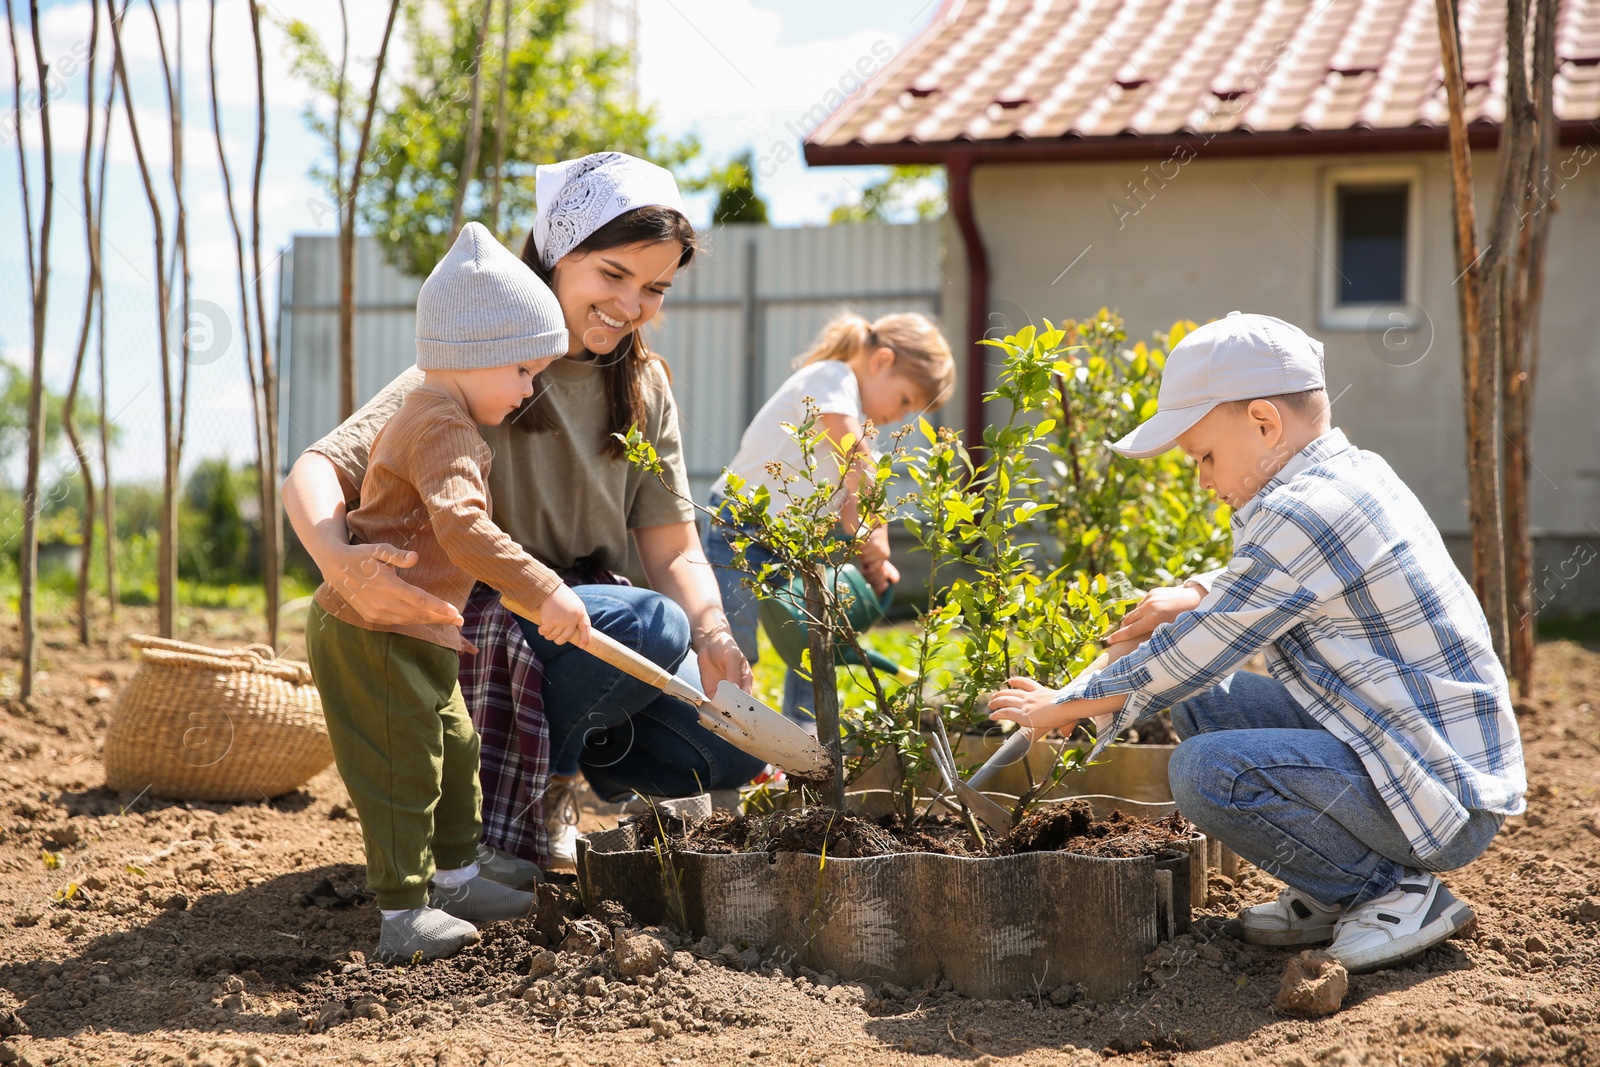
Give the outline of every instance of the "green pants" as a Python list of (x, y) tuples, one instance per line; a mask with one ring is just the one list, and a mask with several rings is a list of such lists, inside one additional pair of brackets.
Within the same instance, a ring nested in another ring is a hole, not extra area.
[(479, 779), (479, 739), (465, 707), (458, 683), (459, 655), (454, 650), (404, 635), (364, 629), (338, 620), (313, 603), (306, 628), (308, 659), (321, 697), (336, 763), (362, 823), (370, 886), (381, 909), (422, 907), (435, 869), (455, 869), (473, 862), (481, 831), (481, 789)]

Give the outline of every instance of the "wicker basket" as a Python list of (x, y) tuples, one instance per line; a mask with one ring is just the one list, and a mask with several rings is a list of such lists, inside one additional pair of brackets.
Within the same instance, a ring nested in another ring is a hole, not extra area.
[(141, 791), (172, 798), (215, 801), (261, 800), (292, 791), (329, 765), (332, 754), (319, 696), (306, 663), (276, 659), (271, 648), (261, 644), (225, 651), (141, 634), (129, 638), (130, 646), (140, 651), (140, 666), (118, 701), (104, 746), (107, 787), (120, 791)]

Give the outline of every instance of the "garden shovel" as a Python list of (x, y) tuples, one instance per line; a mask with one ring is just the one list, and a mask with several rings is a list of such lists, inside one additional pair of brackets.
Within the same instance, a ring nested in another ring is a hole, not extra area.
[(586, 650), (617, 669), (697, 708), (703, 725), (736, 747), (800, 778), (821, 779), (832, 772), (832, 765), (822, 745), (795, 722), (786, 719), (727, 680), (720, 682), (714, 698), (595, 628), (591, 630)]
[[(1019, 726), (984, 764), (970, 776), (966, 784), (975, 791), (1001, 769), (1017, 762), (1026, 755), (1036, 738), (1035, 730)], [(1137, 646), (1135, 642), (1125, 640), (1109, 647), (1080, 673), (1088, 673), (1101, 670), (1110, 663), (1114, 651), (1119, 656)]]

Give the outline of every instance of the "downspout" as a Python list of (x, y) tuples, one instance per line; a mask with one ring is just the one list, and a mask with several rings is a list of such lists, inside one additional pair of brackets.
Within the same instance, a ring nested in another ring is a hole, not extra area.
[(984, 422), (983, 399), (986, 388), (986, 351), (981, 342), (985, 335), (989, 301), (989, 267), (986, 251), (976, 221), (971, 194), (972, 155), (967, 153), (949, 155), (946, 159), (949, 206), (960, 230), (966, 255), (967, 289), (966, 315), (967, 359), (965, 418), (966, 437), (969, 442), (981, 442)]

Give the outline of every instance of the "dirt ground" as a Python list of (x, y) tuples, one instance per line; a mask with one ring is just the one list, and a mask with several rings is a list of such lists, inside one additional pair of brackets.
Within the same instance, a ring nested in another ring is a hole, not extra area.
[[(122, 646), (77, 649), (64, 622), (42, 633), (43, 677), (30, 705), (15, 700), (17, 624), (7, 622), (0, 643), (0, 1064), (39, 1064), (754, 1064), (1090, 1063), (1108, 1059), (1205, 1064), (1357, 1065), (1600, 1064), (1600, 700), (1600, 654), (1565, 642), (1540, 647), (1540, 698), (1521, 715), (1532, 787), (1529, 814), (1513, 820), (1485, 856), (1447, 880), (1479, 912), (1478, 928), (1398, 970), (1353, 977), (1343, 1011), (1319, 1022), (1287, 1018), (1270, 1007), (1289, 952), (1248, 947), (1221, 933), (1221, 922), (1241, 904), (1271, 897), (1278, 887), (1259, 871), (1212, 883), (1211, 903), (1192, 933), (1162, 947), (1147, 960), (1148, 982), (1119, 1002), (1095, 1005), (1048, 986), (1008, 1001), (972, 1001), (938, 986), (911, 990), (835, 982), (829, 975), (784, 973), (747, 946), (693, 944), (666, 931), (631, 931), (609, 952), (616, 916), (563, 918), (552, 909), (537, 923), (497, 924), (458, 958), (399, 970), (366, 965), (379, 920), (364, 895), (359, 828), (333, 769), (290, 796), (252, 805), (178, 803), (104, 790), (100, 747), (117, 692), (134, 670)], [(237, 614), (200, 612), (190, 617), (189, 638), (230, 646), (262, 636)], [(123, 631), (154, 625), (143, 613), (126, 610)]]

